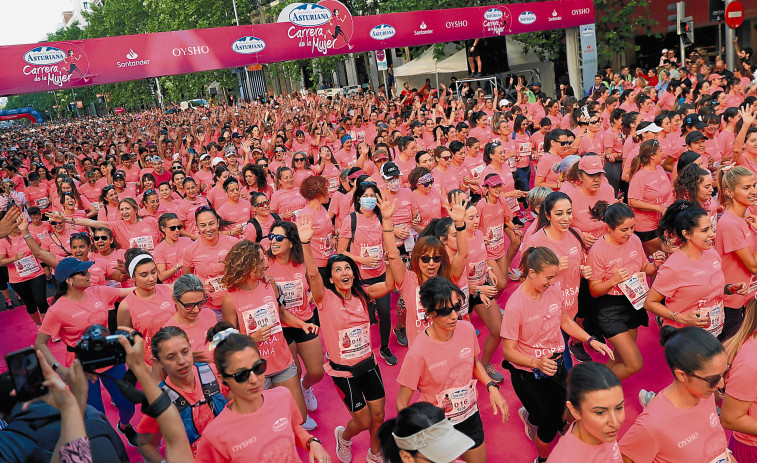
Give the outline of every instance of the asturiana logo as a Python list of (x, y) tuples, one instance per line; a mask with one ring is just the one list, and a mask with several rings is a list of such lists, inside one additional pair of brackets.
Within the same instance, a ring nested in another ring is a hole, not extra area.
[(396, 34), (396, 30), (393, 26), (386, 24), (381, 24), (374, 27), (370, 30), (370, 37), (376, 40), (383, 40), (388, 39), (392, 37)]
[(524, 11), (519, 15), (518, 20), (521, 24), (528, 25), (533, 23), (536, 22), (536, 16), (533, 12), (529, 11)]
[(42, 46), (31, 49), (24, 54), (23, 58), (28, 64), (44, 66), (45, 65), (50, 65), (58, 63), (66, 59), (66, 53), (63, 51), (57, 48), (49, 46)]
[(485, 12), (484, 17), (487, 21), (496, 21), (502, 18), (504, 16), (503, 15), (502, 11), (496, 8), (491, 8)]
[(332, 19), (332, 14), (330, 10), (322, 5), (307, 3), (294, 8), (290, 13), (289, 18), (290, 22), (301, 27), (313, 27), (322, 25), (328, 22)]
[(264, 50), (267, 44), (261, 39), (253, 36), (246, 36), (240, 38), (233, 42), (231, 48), (235, 53), (244, 54), (253, 54), (258, 53)]

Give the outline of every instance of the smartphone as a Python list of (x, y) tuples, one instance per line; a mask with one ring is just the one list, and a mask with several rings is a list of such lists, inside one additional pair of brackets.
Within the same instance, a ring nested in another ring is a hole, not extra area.
[(28, 401), (44, 395), (48, 392), (48, 388), (42, 384), (45, 379), (34, 349), (32, 346), (7, 354), (5, 357), (9, 372), (12, 378), (18, 400), (23, 401)]

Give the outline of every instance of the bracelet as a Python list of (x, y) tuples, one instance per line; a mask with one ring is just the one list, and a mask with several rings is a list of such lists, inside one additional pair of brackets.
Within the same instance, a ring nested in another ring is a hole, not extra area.
[(529, 363), (529, 367), (533, 369), (533, 365), (532, 365), (534, 360), (536, 359), (532, 358), (531, 358)]
[(32, 235), (29, 233), (28, 233), (24, 235), (23, 238), (24, 240), (30, 238), (32, 238)]
[(166, 391), (163, 391), (160, 396), (147, 406), (148, 407), (142, 406), (142, 413), (146, 414), (152, 418), (156, 418), (168, 409), (173, 403), (168, 395)]
[(383, 228), (383, 232), (388, 233), (393, 233), (393, 229), (388, 230), (384, 229)]
[(464, 231), (466, 228), (467, 226), (464, 222), (461, 228), (460, 226), (459, 229), (456, 225), (455, 227), (455, 230), (458, 231)]
[(486, 385), (487, 393), (489, 390), (489, 388), (493, 386), (494, 387), (498, 390), (499, 390), (499, 386), (493, 381), (491, 381)]
[(312, 436), (307, 440), (306, 445), (306, 447), (309, 452), (312, 443), (315, 442), (316, 442), (322, 445), (321, 441), (317, 438), (313, 436)]
[(301, 242), (302, 245), (306, 244), (310, 244), (310, 241), (305, 241)]

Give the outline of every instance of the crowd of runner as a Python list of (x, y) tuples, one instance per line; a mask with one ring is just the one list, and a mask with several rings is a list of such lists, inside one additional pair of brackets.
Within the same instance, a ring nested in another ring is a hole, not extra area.
[[(39, 330), (34, 343), (63, 423), (76, 422), (76, 398), (104, 413), (102, 386), (107, 390), (119, 417), (114, 425), (148, 462), (299, 461), (296, 446), (307, 451), (312, 461), (352, 461), (353, 439), (371, 440), (366, 462), (486, 461), (485, 431), (476, 401), (488, 399), (499, 421), (518, 414), (541, 462), (757, 462), (757, 89), (747, 49), (736, 70), (694, 55), (682, 66), (665, 54), (656, 69), (599, 73), (590, 96), (579, 98), (564, 84), (557, 99), (519, 81), (496, 93), (408, 88), (390, 99), (370, 91), (332, 97), (297, 93), (240, 104), (172, 112), (155, 110), (18, 127), (0, 134), (3, 168), (0, 196), (0, 285), (9, 306), (8, 282)], [(658, 324), (672, 380), (664, 390), (639, 392), (645, 410), (622, 436), (617, 434), (625, 418), (622, 381), (640, 371), (645, 360), (636, 343), (639, 328)], [(86, 386), (75, 346), (94, 324), (132, 332), (133, 342), (121, 338), (127, 361), (88, 372)], [(312, 414), (319, 406), (313, 387), (329, 376), (347, 410), (329, 410), (345, 421), (333, 431), (337, 448), (324, 449)], [(77, 425), (66, 426), (57, 453), (87, 456), (88, 440)], [(118, 384), (129, 370), (146, 397), (137, 423), (134, 404)], [(498, 389), (506, 373), (521, 404), (507, 403)], [(400, 389), (387, 405), (383, 378), (389, 373)], [(401, 365), (390, 347), (391, 336), (406, 353)], [(52, 344), (64, 343), (66, 357), (53, 355)], [(470, 320), (480, 318), (484, 344)], [(501, 367), (491, 362), (498, 350), (504, 357)], [(379, 339), (371, 339), (371, 324), (378, 324)], [(56, 291), (51, 303), (46, 296), (48, 286)]]

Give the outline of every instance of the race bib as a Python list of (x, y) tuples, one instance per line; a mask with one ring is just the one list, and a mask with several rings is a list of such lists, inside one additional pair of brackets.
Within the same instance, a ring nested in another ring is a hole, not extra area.
[(334, 245), (333, 234), (329, 233), (326, 237), (317, 239), (317, 244), (321, 253), (328, 256), (332, 255), (336, 253), (336, 249)]
[(711, 306), (706, 306), (706, 301), (699, 301), (699, 312), (700, 319), (709, 316), (710, 318), (710, 322), (709, 326), (705, 327), (705, 330), (717, 337), (722, 332), (724, 321), (724, 310), (723, 303), (719, 303)]
[(464, 386), (459, 388), (449, 388), (437, 394), (437, 406), (443, 409), (446, 417), (454, 424), (461, 423), (478, 411), (477, 404), (477, 396), (476, 385), (477, 381), (474, 379)]
[(716, 232), (717, 226), (717, 213), (710, 215), (711, 224), (713, 232)]
[(370, 324), (364, 324), (359, 326), (342, 330), (338, 330), (338, 336), (340, 347), (340, 357), (345, 360), (366, 357), (371, 352), (370, 339)]
[(207, 279), (206, 282), (212, 291), (213, 292), (224, 292), (228, 290), (222, 282), (223, 275)]
[(36, 258), (32, 254), (16, 261), (14, 261), (14, 265), (19, 277), (23, 278), (27, 276), (31, 275), (41, 270), (39, 263)]
[(527, 142), (519, 143), (519, 147), (518, 154), (521, 158), (525, 157), (530, 159), (532, 147), (531, 143)]
[(151, 253), (154, 249), (154, 244), (153, 240), (151, 236), (140, 236), (136, 237), (129, 238), (129, 244), (131, 248), (137, 248), (145, 250)]
[(503, 245), (504, 243), (504, 225), (496, 225), (488, 228), (486, 239), (486, 246), (489, 251), (493, 250)]
[(643, 272), (639, 272), (634, 274), (627, 280), (618, 284), (618, 287), (622, 293), (626, 296), (636, 310), (640, 310), (643, 308), (645, 299), (649, 289), (647, 282), (646, 274)]
[(411, 253), (414, 248), (415, 242), (416, 232), (408, 225), (404, 226), (409, 230), (409, 234), (408, 236), (404, 241), (405, 250), (408, 254)]
[(271, 326), (271, 336), (282, 331), (282, 329), (278, 314), (278, 309), (276, 303), (270, 302), (262, 306), (242, 312), (242, 319), (248, 334), (252, 333), (259, 329)]
[(537, 148), (536, 153), (538, 157), (542, 156), (544, 153), (544, 144), (545, 143), (541, 142), (537, 145)]
[(747, 294), (750, 294), (757, 290), (757, 274), (753, 275), (752, 275), (750, 282), (748, 287)]
[(464, 295), (461, 305), (460, 317), (466, 315), (469, 311), (469, 289), (468, 285), (464, 285), (461, 289)]
[(338, 190), (339, 186), (339, 179), (338, 177), (328, 178), (329, 185), (328, 183), (328, 190), (331, 194), (332, 193)]
[(486, 165), (482, 165), (475, 167), (470, 170), (471, 176), (471, 177), (475, 179), (479, 178), (485, 166)]
[(484, 261), (474, 263), (469, 263), (469, 271), (468, 275), (469, 281), (473, 284), (480, 284), (485, 278), (486, 262)]
[(710, 463), (727, 463), (731, 460), (729, 456), (731, 452), (727, 449), (725, 451), (713, 459), (712, 459)]
[(516, 211), (520, 210), (520, 205), (516, 198), (514, 197), (507, 197), (506, 200), (512, 212), (516, 212)]
[[(381, 245), (369, 246), (365, 245), (361, 245), (361, 256), (364, 257), (379, 258), (383, 256), (383, 246)], [(362, 264), (362, 269), (375, 269), (380, 268), (381, 264), (380, 259), (377, 265), (368, 265)]]
[(45, 209), (49, 207), (50, 206), (50, 202), (49, 198), (45, 197), (37, 199), (34, 200), (34, 205), (37, 207), (41, 209)]
[(287, 309), (300, 308), (304, 302), (304, 286), (302, 280), (277, 282), (285, 300), (285, 305)]

